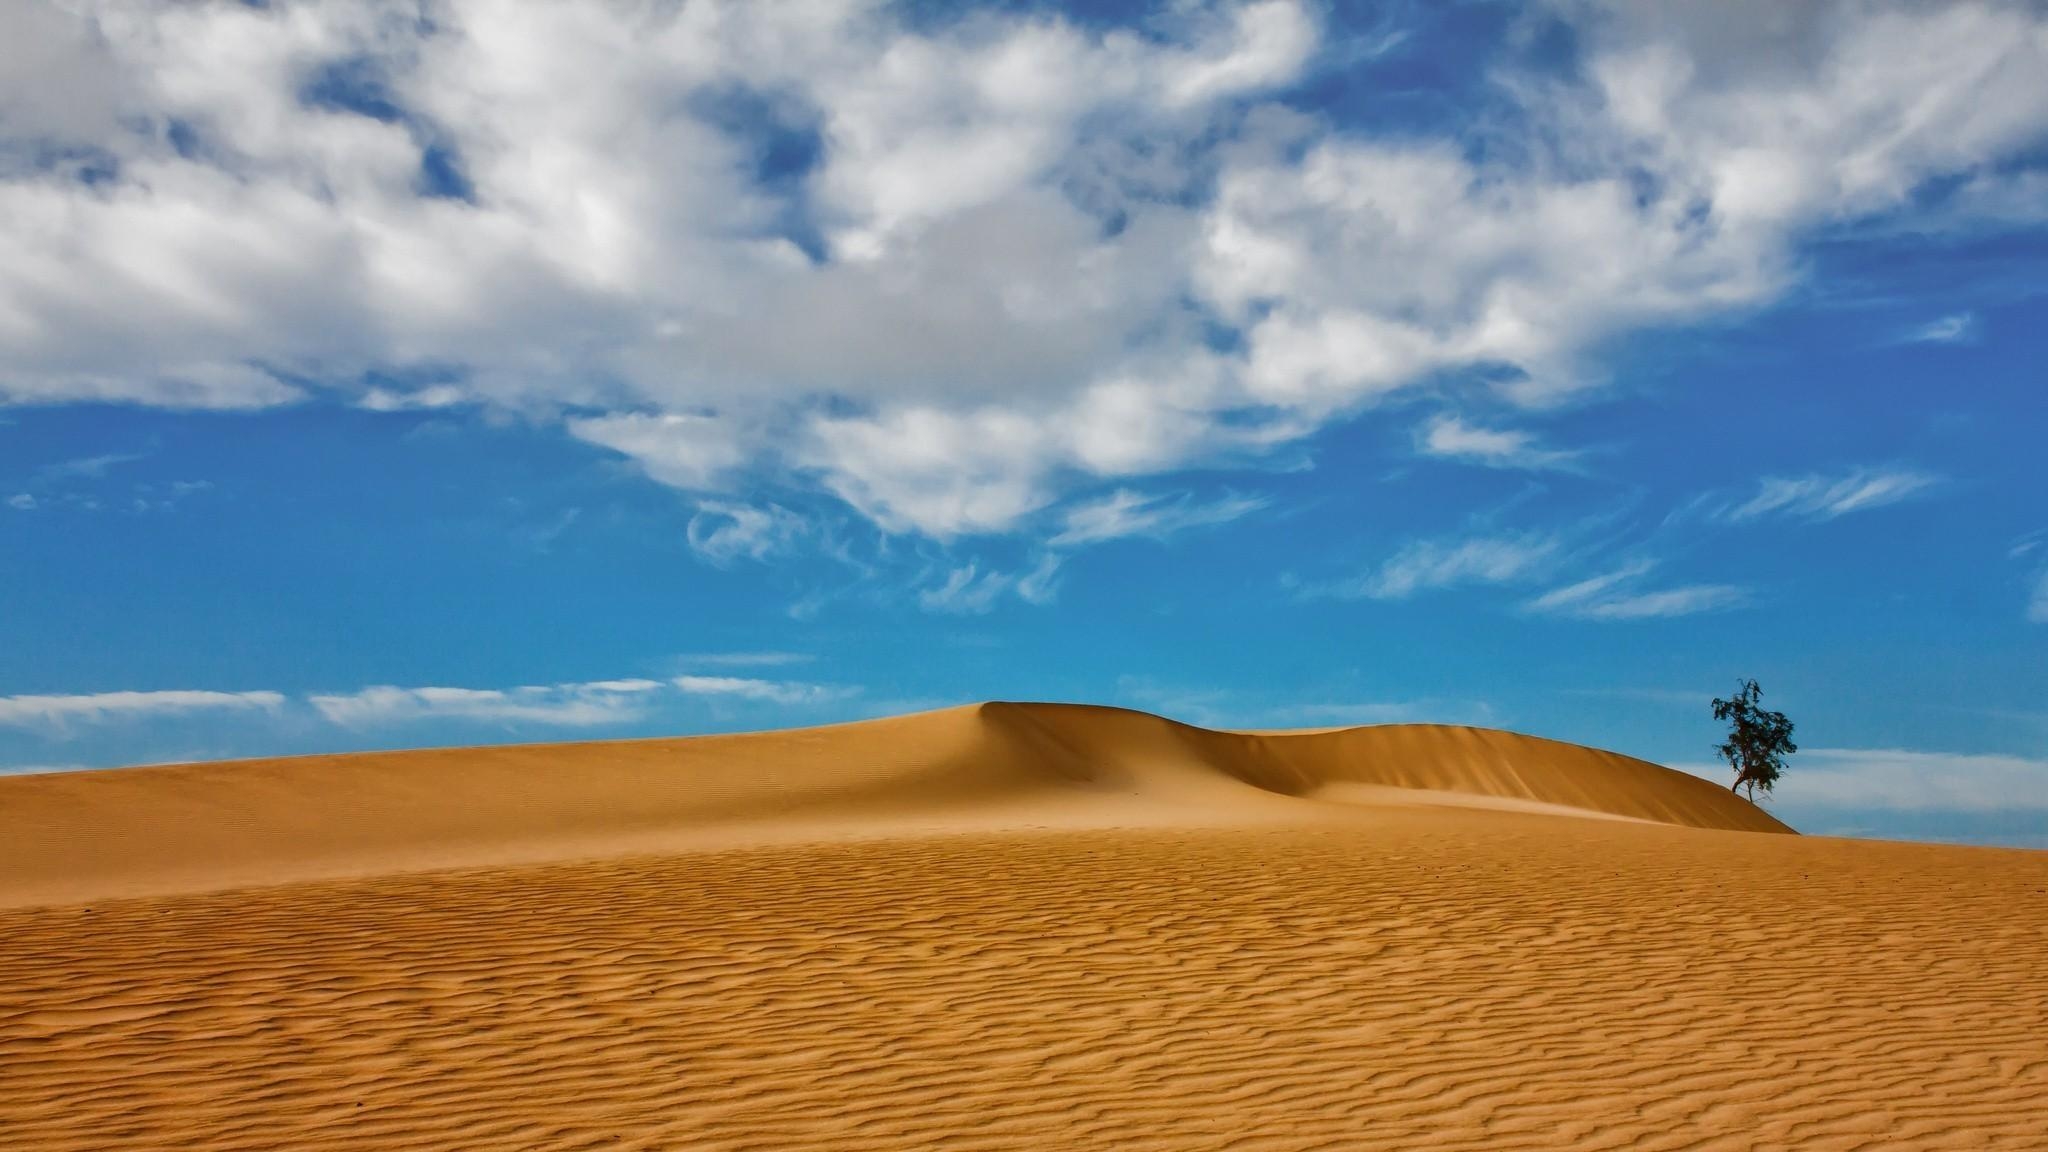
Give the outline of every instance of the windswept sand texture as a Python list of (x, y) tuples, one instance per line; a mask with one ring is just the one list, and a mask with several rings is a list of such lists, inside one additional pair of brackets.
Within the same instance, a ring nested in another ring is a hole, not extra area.
[(1063, 706), (989, 705), (830, 728), (732, 737), (317, 758), (0, 779), (0, 1148), (1696, 1148), (2048, 1148), (2048, 854), (1801, 838), (1713, 784), (1612, 754), (1498, 732), (1420, 725), (1299, 734), (1206, 732), (1131, 712)]

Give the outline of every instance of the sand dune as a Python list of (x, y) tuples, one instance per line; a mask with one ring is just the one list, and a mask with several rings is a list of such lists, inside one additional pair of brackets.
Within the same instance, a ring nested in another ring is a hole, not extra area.
[(2048, 854), (1795, 837), (1727, 789), (1623, 756), (1503, 732), (1423, 725), (1302, 733), (1216, 733), (1114, 708), (995, 704), (819, 729), (725, 737), (324, 757), (0, 779), (0, 1148), (1694, 1148), (2048, 1148)]
[(0, 847), (0, 905), (154, 894), (402, 871), (758, 843), (1019, 826), (1288, 822), (1339, 817), (1302, 800), (1340, 801), (1360, 784), (1400, 788), (1409, 798), (1534, 803), (1697, 827), (1789, 831), (1759, 808), (1697, 778), (1615, 754), (1506, 732), (1439, 725), (1394, 725), (1296, 734), (1215, 732), (1128, 710), (1086, 706), (995, 703), (820, 728), (680, 739), (413, 751), (185, 765), (0, 779), (8, 835)]

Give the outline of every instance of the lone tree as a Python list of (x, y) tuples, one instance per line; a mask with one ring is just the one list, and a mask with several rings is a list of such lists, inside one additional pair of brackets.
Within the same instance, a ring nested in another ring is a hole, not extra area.
[(1761, 690), (1754, 679), (1742, 682), (1738, 693), (1731, 699), (1713, 699), (1712, 704), (1714, 718), (1731, 722), (1730, 738), (1716, 748), (1718, 755), (1729, 763), (1737, 773), (1731, 792), (1747, 787), (1752, 803), (1758, 786), (1768, 795), (1783, 772), (1785, 755), (1798, 751), (1791, 739), (1794, 724), (1782, 713), (1760, 708)]

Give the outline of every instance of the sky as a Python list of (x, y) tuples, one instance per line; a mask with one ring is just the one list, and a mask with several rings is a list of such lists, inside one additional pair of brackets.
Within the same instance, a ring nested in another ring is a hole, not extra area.
[(147, 2), (27, 0), (0, 53), (0, 772), (346, 750), (723, 731), (822, 723), (993, 698), (1104, 702), (1216, 727), (1468, 722), (1607, 747), (1727, 781), (1708, 702), (1754, 677), (1801, 742), (1771, 808), (1803, 831), (2048, 848), (2048, 8), (2030, 3), (940, 3)]

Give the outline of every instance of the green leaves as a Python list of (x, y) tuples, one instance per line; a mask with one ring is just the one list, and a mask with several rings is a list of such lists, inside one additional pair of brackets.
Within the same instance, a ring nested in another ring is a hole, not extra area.
[(1791, 737), (1795, 726), (1783, 713), (1761, 708), (1761, 690), (1754, 679), (1742, 682), (1736, 695), (1729, 699), (1716, 698), (1711, 702), (1715, 719), (1731, 722), (1729, 738), (1715, 748), (1717, 755), (1731, 765), (1737, 774), (1730, 791), (1747, 787), (1751, 801), (1759, 787), (1768, 795), (1782, 774), (1785, 756), (1798, 750)]

